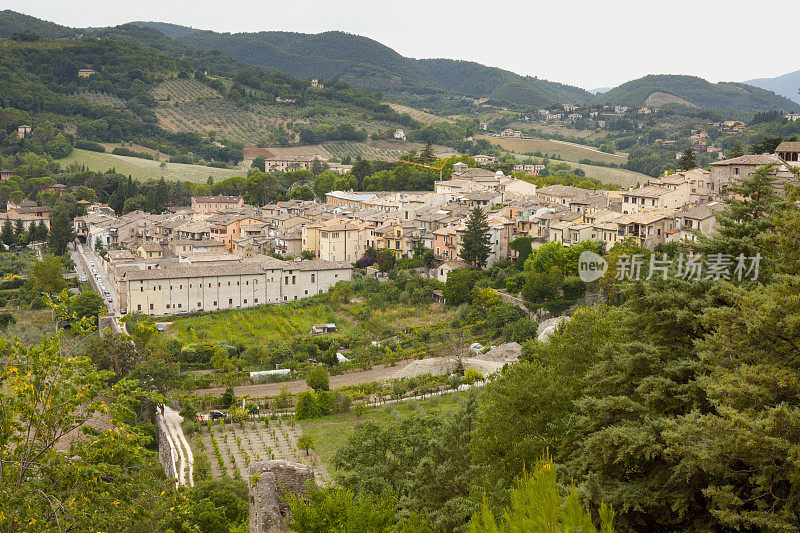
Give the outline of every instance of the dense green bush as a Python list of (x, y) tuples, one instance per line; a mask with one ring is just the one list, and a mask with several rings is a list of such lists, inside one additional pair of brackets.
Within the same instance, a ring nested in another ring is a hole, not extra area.
[(105, 147), (99, 143), (92, 141), (80, 139), (76, 139), (74, 143), (74, 148), (80, 149), (103, 153), (107, 152), (106, 151)]

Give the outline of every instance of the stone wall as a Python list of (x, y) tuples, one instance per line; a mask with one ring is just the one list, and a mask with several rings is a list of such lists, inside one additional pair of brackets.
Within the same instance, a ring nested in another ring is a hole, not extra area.
[(282, 460), (261, 461), (249, 465), (249, 533), (274, 533), (288, 531), (286, 524), (291, 518), (288, 505), (283, 497), (284, 493), (299, 494), (305, 494), (308, 483), (314, 483), (314, 474), (313, 469), (306, 465)]
[(156, 408), (155, 418), (156, 432), (156, 438), (158, 446), (158, 457), (166, 476), (169, 478), (177, 480), (177, 454), (174, 445), (166, 427), (160, 408)]

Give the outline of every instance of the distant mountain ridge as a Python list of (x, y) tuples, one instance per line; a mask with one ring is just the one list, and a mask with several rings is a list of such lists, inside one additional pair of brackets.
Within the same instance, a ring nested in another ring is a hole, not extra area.
[(590, 91), (469, 61), (446, 59), (417, 59), (405, 57), (386, 45), (367, 37), (336, 31), (308, 34), (294, 32), (268, 31), (253, 33), (221, 33), (164, 22), (140, 21), (109, 28), (85, 29), (70, 28), (8, 10), (0, 12), (0, 38), (9, 37), (12, 33), (28, 28), (47, 38), (69, 38), (78, 33), (133, 42), (177, 56), (219, 52), (243, 63), (271, 68), (302, 78), (340, 79), (355, 86), (371, 89), (402, 99), (423, 99), (429, 95), (447, 93), (528, 107), (547, 107), (562, 104), (608, 103), (635, 106), (661, 102), (721, 110), (765, 111), (769, 110), (800, 111), (800, 94), (788, 99), (795, 74), (800, 80), (800, 72), (773, 79), (773, 85), (783, 96), (770, 91), (769, 80), (756, 80), (766, 87), (737, 82), (711, 83), (699, 77), (675, 75), (649, 75), (611, 89)]
[(772, 78), (760, 78), (747, 81), (745, 83), (767, 90), (772, 91), (795, 102), (800, 103), (800, 70)]

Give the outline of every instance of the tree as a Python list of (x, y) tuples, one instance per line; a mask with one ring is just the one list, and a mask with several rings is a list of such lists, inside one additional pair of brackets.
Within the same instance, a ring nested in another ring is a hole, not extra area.
[(393, 252), (387, 249), (383, 249), (378, 252), (377, 257), (377, 262), (380, 272), (387, 272), (391, 270), (395, 267), (396, 263), (396, 258)]
[(291, 192), (291, 198), (300, 200), (309, 201), (315, 198), (313, 190), (307, 185), (303, 185), (296, 188)]
[(14, 238), (16, 243), (21, 243), (24, 238), (25, 228), (24, 230), (24, 225), (21, 219), (17, 219), (14, 229)]
[(309, 387), (315, 391), (325, 391), (329, 390), (329, 381), (328, 374), (322, 365), (314, 365), (310, 370), (306, 379), (306, 382)]
[(289, 407), (291, 400), (291, 394), (288, 388), (284, 385), (282, 385), (279, 392), (278, 396), (276, 400), (276, 408), (281, 409)]
[(85, 317), (96, 319), (100, 314), (105, 305), (103, 298), (94, 291), (87, 291), (70, 298), (68, 305), (70, 312), (78, 319)]
[[(221, 480), (205, 480), (196, 482), (194, 487), (186, 488), (185, 503), (180, 512), (171, 512), (166, 514), (161, 531), (173, 531), (177, 533), (188, 533), (192, 531), (199, 531), (211, 533), (223, 533), (246, 530), (248, 519), (248, 488), (246, 480), (226, 478)], [(195, 469), (195, 480), (199, 478)]]
[(682, 170), (690, 170), (696, 168), (697, 165), (694, 150), (690, 147), (684, 150), (681, 155), (679, 159), (679, 165)]
[(612, 507), (602, 504), (599, 509), (600, 529), (595, 526), (591, 513), (583, 507), (575, 486), (571, 485), (565, 497), (559, 487), (556, 474), (556, 465), (546, 456), (537, 461), (531, 473), (524, 472), (509, 496), (510, 503), (499, 514), (499, 522), (490, 508), (485, 497), (481, 510), (476, 513), (469, 525), (469, 533), (523, 533), (537, 531), (544, 531), (566, 533), (579, 531), (583, 533), (612, 533), (614, 529), (614, 513)]
[(297, 444), (297, 448), (304, 451), (307, 456), (310, 449), (313, 449), (314, 445), (314, 439), (312, 435), (308, 434), (302, 434), (298, 439)]
[(24, 30), (12, 33), (11, 38), (13, 40), (23, 42), (34, 42), (40, 40), (41, 38), (39, 35), (30, 29), (26, 28)]
[(428, 518), (436, 531), (453, 531), (467, 523), (477, 506), (470, 497), (471, 487), (478, 477), (478, 468), (471, 459), (470, 443), (478, 411), (478, 401), (473, 389), (461, 403), (457, 411), (446, 419), (425, 450), (409, 479), (410, 484), (407, 495), (401, 498), (400, 507), (406, 510), (416, 511)]
[(731, 150), (730, 155), (729, 153), (729, 158), (735, 158), (743, 156), (745, 153), (740, 143), (737, 142)]
[(497, 379), (487, 383), (471, 446), (474, 460), (487, 474), (487, 483), (509, 487), (526, 465), (534, 464), (548, 449), (558, 456), (563, 447), (568, 447), (572, 421), (577, 409), (573, 402), (581, 396), (586, 384), (580, 377), (599, 360), (599, 354), (604, 345), (616, 339), (620, 320), (625, 315), (622, 309), (597, 305), (579, 308), (563, 329), (551, 335), (545, 343), (526, 344), (523, 354), (524, 361), (505, 368)]
[(525, 262), (532, 252), (532, 238), (526, 236), (524, 237), (519, 237), (509, 243), (509, 247), (517, 253), (517, 258), (515, 259), (515, 263), (520, 269), (525, 263)]
[(116, 334), (107, 334), (94, 337), (87, 345), (85, 354), (98, 369), (114, 373), (106, 379), (113, 384), (126, 377), (143, 360), (127, 336)]
[(476, 207), (471, 213), (467, 222), (462, 242), (462, 249), (459, 255), (467, 264), (475, 268), (480, 269), (484, 267), (491, 251), (490, 244), (491, 240), (489, 228), (486, 215), (481, 209)]
[(472, 297), (472, 290), (477, 280), (481, 278), (481, 272), (469, 269), (456, 269), (449, 273), (443, 290), (443, 294), (447, 305), (453, 306), (457, 306), (463, 303), (470, 302)]
[(429, 138), (426, 142), (424, 149), (420, 152), (420, 156), (419, 156), (422, 161), (434, 161), (436, 158), (434, 154), (433, 147)]
[[(128, 529), (133, 524), (146, 522), (177, 505), (175, 495), (159, 470), (155, 453), (144, 446), (148, 439), (129, 423), (136, 406), (144, 398), (131, 382), (123, 380), (109, 389), (104, 388), (108, 373), (96, 369), (87, 357), (76, 357), (62, 346), (60, 336), (47, 336), (39, 345), (29, 345), (3, 340), (0, 347), (3, 357), (0, 366), (0, 460), (4, 472), (0, 479), (0, 520), (7, 531), (39, 530), (86, 531), (94, 530), (115, 531)], [(65, 452), (56, 448), (66, 434), (82, 436), (72, 440)], [(103, 427), (95, 429), (88, 427), (88, 422), (105, 411)]]
[(256, 168), (260, 170), (262, 172), (266, 172), (265, 165), (266, 156), (258, 156), (252, 160), (251, 168)]
[(375, 496), (367, 494), (356, 495), (353, 491), (334, 487), (326, 489), (311, 485), (302, 496), (288, 493), (286, 497), (290, 508), (292, 518), (288, 525), (292, 531), (299, 533), (321, 533), (329, 531), (354, 532), (361, 531), (375, 533), (391, 533), (397, 531), (412, 531), (404, 528), (396, 528), (396, 498), (390, 494)]
[(227, 387), (222, 396), (220, 401), (223, 408), (227, 409), (231, 407), (234, 403), (236, 399), (233, 388), (231, 387)]
[(63, 265), (60, 259), (52, 255), (48, 254), (43, 257), (42, 260), (34, 262), (31, 276), (33, 283), (33, 290), (39, 293), (44, 293), (51, 296), (62, 291), (66, 286), (66, 282), (63, 276)]
[(51, 217), (50, 232), (48, 244), (51, 251), (57, 255), (63, 255), (66, 251), (68, 245), (74, 240), (74, 236), (71, 211), (69, 205), (63, 202), (59, 201), (54, 210)]
[(369, 160), (360, 160), (355, 163), (353, 167), (350, 171), (351, 175), (355, 177), (358, 181), (359, 186), (360, 188), (365, 178), (373, 173), (373, 167)]
[(734, 258), (739, 256), (754, 257), (758, 254), (766, 255), (770, 249), (761, 239), (775, 227), (775, 218), (790, 207), (791, 203), (779, 197), (774, 188), (773, 166), (769, 165), (758, 169), (740, 184), (734, 184), (731, 188), (732, 195), (727, 201), (728, 209), (714, 211), (718, 227), (717, 233), (712, 237), (700, 235), (695, 249), (707, 255), (721, 253), (730, 255)]
[(297, 400), (295, 404), (295, 416), (297, 420), (303, 420), (317, 418), (323, 415), (322, 414), (317, 395), (311, 391), (302, 391), (297, 396)]
[(6, 219), (5, 223), (3, 224), (2, 231), (0, 234), (0, 238), (2, 238), (2, 242), (7, 246), (13, 245), (16, 241), (13, 228), (12, 223), (10, 219)]

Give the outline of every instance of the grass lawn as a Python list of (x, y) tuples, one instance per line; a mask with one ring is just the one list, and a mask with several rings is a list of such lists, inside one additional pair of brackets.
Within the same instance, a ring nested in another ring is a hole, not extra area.
[(358, 424), (368, 421), (372, 421), (382, 426), (388, 425), (418, 413), (431, 414), (444, 413), (454, 410), (458, 405), (459, 398), (463, 397), (466, 393), (458, 392), (421, 400), (414, 400), (367, 409), (365, 415), (359, 418), (352, 412), (333, 415), (318, 419), (298, 421), (303, 433), (311, 435), (314, 440), (314, 447), (321, 460), (327, 467), (330, 473), (335, 473), (330, 461), (339, 448), (345, 444)]
[(63, 168), (73, 163), (80, 164), (93, 171), (102, 172), (113, 168), (121, 174), (130, 175), (135, 179), (142, 181), (164, 178), (170, 181), (189, 181), (199, 183), (206, 182), (209, 176), (213, 176), (216, 181), (235, 176), (245, 176), (247, 171), (239, 169), (220, 169), (206, 166), (174, 163), (164, 163), (165, 167), (161, 168), (161, 162), (132, 157), (75, 149), (71, 155), (58, 161)]

